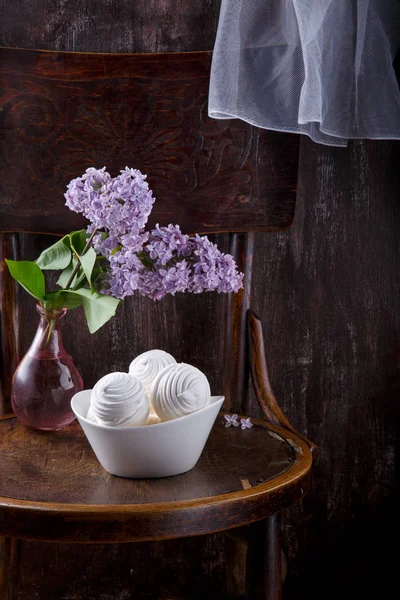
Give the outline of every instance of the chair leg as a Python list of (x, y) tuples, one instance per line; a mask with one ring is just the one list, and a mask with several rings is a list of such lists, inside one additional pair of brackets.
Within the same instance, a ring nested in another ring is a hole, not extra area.
[(0, 596), (1, 600), (14, 600), (17, 596), (18, 571), (19, 557), (20, 540), (13, 538), (0, 538)]
[(267, 519), (251, 524), (249, 528), (249, 541), (247, 557), (247, 567), (246, 584), (247, 600), (282, 600), (282, 567), (280, 537), (280, 519), (277, 513)]

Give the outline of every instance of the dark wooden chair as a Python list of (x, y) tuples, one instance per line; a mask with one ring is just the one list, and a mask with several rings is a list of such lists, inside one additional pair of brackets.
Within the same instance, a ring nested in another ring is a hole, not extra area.
[(244, 290), (229, 298), (226, 319), (224, 390), (226, 411), (240, 411), (250, 369), (255, 393), (266, 421), (255, 420), (251, 431), (223, 427), (222, 415), (217, 421), (198, 465), (191, 472), (173, 478), (139, 481), (112, 477), (99, 466), (77, 422), (51, 436), (27, 429), (8, 413), (11, 376), (20, 357), (17, 341), (18, 315), (13, 284), (3, 265), (0, 274), (2, 374), (2, 412), (0, 423), (0, 535), (3, 541), (3, 599), (11, 600), (15, 538), (77, 543), (158, 540), (203, 534), (243, 527), (249, 544), (247, 563), (247, 598), (252, 599), (281, 599), (282, 572), (279, 533), (279, 512), (306, 494), (312, 463), (313, 444), (296, 432), (279, 408), (268, 380), (261, 323), (250, 310), (253, 231), (278, 231), (289, 227), (294, 214), (298, 148), (298, 137), (263, 131), (239, 121), (213, 121), (207, 117), (208, 80), (211, 58), (210, 52), (156, 55), (105, 55), (0, 49), (0, 222), (2, 259), (13, 254), (13, 232), (62, 234), (85, 225), (81, 218), (64, 208), (63, 193), (66, 183), (90, 165), (106, 166), (114, 173), (127, 164), (149, 173), (157, 201), (151, 218), (153, 223), (180, 222), (185, 232), (231, 232), (231, 248), (246, 276)]

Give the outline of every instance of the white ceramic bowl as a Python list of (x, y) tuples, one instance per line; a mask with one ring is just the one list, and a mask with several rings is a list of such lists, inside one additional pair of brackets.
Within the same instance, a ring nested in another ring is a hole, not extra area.
[(98, 460), (105, 470), (114, 475), (130, 478), (154, 478), (171, 476), (183, 473), (193, 468), (199, 459), (218, 413), (224, 400), (224, 396), (212, 396), (210, 405), (193, 413), (170, 421), (152, 425), (127, 428), (105, 426), (94, 423), (86, 419), (90, 403), (91, 390), (85, 390), (75, 394), (71, 401), (72, 408)]

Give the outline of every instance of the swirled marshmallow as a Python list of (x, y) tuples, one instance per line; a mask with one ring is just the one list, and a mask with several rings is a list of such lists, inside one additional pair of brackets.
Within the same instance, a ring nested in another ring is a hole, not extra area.
[(176, 364), (176, 361), (174, 357), (168, 353), (162, 350), (155, 349), (143, 353), (136, 357), (131, 363), (129, 367), (129, 373), (139, 379), (143, 384), (146, 394), (150, 397), (151, 386), (158, 373), (167, 366), (172, 364)]
[(91, 396), (91, 405), (89, 409), (87, 418), (99, 424), (111, 426), (127, 427), (144, 425), (149, 415), (150, 406), (148, 397), (145, 393), (144, 388), (140, 380), (127, 373), (115, 372), (102, 377), (93, 388)]
[(166, 366), (157, 376), (153, 382), (150, 395), (152, 404), (156, 412), (162, 421), (168, 421), (194, 412), (208, 405), (211, 401), (211, 393), (209, 384), (205, 375), (197, 368), (185, 363), (180, 363)]

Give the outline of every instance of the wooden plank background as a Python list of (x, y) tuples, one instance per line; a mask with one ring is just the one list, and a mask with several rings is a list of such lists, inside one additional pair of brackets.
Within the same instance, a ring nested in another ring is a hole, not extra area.
[[(320, 453), (315, 469), (313, 489), (304, 502), (287, 513), (284, 526), (285, 546), (290, 559), (284, 599), (328, 599), (374, 592), (381, 598), (389, 597), (389, 583), (395, 580), (394, 558), (387, 543), (396, 518), (395, 494), (399, 381), (399, 224), (400, 144), (396, 142), (354, 142), (346, 149), (321, 147), (304, 138), (301, 153), (297, 207), (294, 224), (286, 233), (255, 234), (252, 304), (264, 322), (270, 373), (276, 394), (292, 423), (319, 445)], [(224, 537), (218, 535), (189, 540), (116, 546), (53, 546), (25, 541), (14, 553), (16, 594), (19, 600), (126, 600), (130, 598), (174, 599), (224, 598)], [(188, 51), (212, 49), (217, 24), (219, 0), (85, 0), (37, 0), (33, 3), (0, 1), (0, 45), (61, 50), (117, 52)], [(85, 351), (86, 335), (79, 339), (65, 327), (65, 344), (90, 383), (105, 370), (126, 368), (127, 360), (119, 348), (130, 348), (132, 356), (149, 347), (161, 347), (213, 374), (211, 383), (215, 389), (221, 380), (223, 341), (220, 329), (226, 298), (206, 294), (198, 298), (182, 297), (155, 304), (141, 298), (131, 299), (97, 338), (108, 351), (96, 353), (89, 364)], [(8, 244), (13, 254), (33, 259), (49, 242), (44, 236), (33, 240), (18, 234)], [(37, 325), (31, 300), (24, 294), (19, 352), (25, 349)], [(245, 411), (257, 417), (258, 410), (251, 394)], [(215, 239), (227, 250), (228, 237), (221, 235)], [(82, 315), (74, 315), (78, 327), (84, 328)]]

